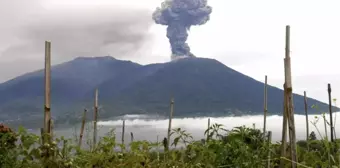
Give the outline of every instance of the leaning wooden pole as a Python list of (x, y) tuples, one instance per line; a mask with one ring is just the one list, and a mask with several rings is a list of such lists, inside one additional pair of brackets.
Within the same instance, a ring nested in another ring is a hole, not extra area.
[(309, 152), (309, 126), (308, 113), (308, 109), (307, 98), (306, 91), (304, 91), (304, 108), (305, 112), (306, 124), (306, 135), (307, 149)]
[(44, 79), (45, 92), (44, 97), (44, 134), (50, 136), (51, 130), (51, 110), (50, 105), (51, 105), (50, 101), (51, 85), (51, 42), (45, 41), (45, 69), (44, 74), (45, 72)]
[[(287, 100), (286, 91), (286, 87), (284, 83), (283, 87), (284, 91), (283, 102), (283, 121), (282, 132), (281, 149), (280, 147), (281, 154), (281, 158), (286, 157), (287, 141), (287, 121), (288, 123), (287, 114), (286, 102)], [(281, 159), (280, 160), (280, 168), (284, 168), (285, 166), (285, 160)]]
[(170, 142), (171, 129), (172, 125), (172, 120), (174, 108), (174, 98), (172, 98), (170, 104), (170, 109), (169, 122), (167, 136), (167, 150), (169, 150), (170, 144), (171, 140)]
[(80, 132), (79, 143), (79, 149), (81, 147), (82, 143), (83, 136), (86, 120), (86, 115), (87, 111), (85, 108), (82, 119), (82, 123)]
[(331, 84), (328, 84), (328, 91), (329, 107), (330, 123), (330, 131), (331, 141), (333, 144), (334, 140), (334, 131), (333, 118), (332, 105), (331, 90)]
[(264, 92), (264, 117), (263, 132), (265, 138), (266, 135), (266, 125), (267, 109), (267, 74), (265, 77)]
[(291, 69), (290, 50), (290, 27), (288, 24), (286, 27), (286, 44), (285, 57), (284, 61), (285, 63), (284, 70), (285, 68), (285, 79), (287, 99), (286, 105), (287, 107), (289, 131), (290, 142), (291, 158), (292, 168), (296, 168), (297, 166), (297, 155), (296, 138), (295, 123), (294, 116), (293, 97), (292, 88)]
[(93, 145), (95, 146), (97, 142), (97, 128), (98, 112), (98, 89), (96, 89), (95, 92), (94, 107), (94, 126), (93, 130), (94, 128), (93, 133)]

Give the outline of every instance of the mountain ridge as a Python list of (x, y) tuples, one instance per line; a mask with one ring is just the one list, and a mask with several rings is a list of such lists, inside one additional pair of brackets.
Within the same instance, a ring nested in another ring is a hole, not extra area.
[[(214, 59), (202, 58), (187, 58), (171, 62), (142, 65), (133, 62), (107, 57), (84, 58), (80, 57), (64, 63), (52, 66), (52, 79), (51, 104), (52, 115), (60, 120), (68, 120), (72, 118), (78, 119), (81, 112), (84, 108), (92, 109), (94, 90), (99, 88), (99, 100), (102, 110), (99, 117), (104, 118), (127, 114), (167, 114), (169, 110), (169, 101), (172, 95), (175, 99), (175, 116), (235, 115), (252, 115), (261, 114), (263, 110), (263, 95), (264, 83), (233, 69)], [(1, 116), (8, 119), (17, 115), (31, 115), (40, 118), (43, 110), (43, 69), (17, 77), (0, 85), (0, 108)], [(281, 89), (273, 86), (268, 86), (268, 110), (280, 114), (282, 110), (283, 98), (283, 93)], [(294, 93), (295, 112), (299, 114), (303, 114), (303, 96)], [(323, 111), (327, 109), (329, 105), (312, 98), (307, 98), (310, 104), (318, 104)], [(317, 113), (315, 109), (309, 108), (310, 113)], [(4, 117), (4, 113), (9, 116)]]

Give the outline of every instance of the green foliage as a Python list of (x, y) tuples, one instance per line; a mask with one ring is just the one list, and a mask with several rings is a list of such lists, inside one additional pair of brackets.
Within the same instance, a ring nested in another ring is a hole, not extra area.
[(17, 141), (17, 136), (15, 133), (11, 132), (0, 132), (0, 167), (3, 167), (3, 165), (7, 165), (12, 166), (15, 162), (15, 153), (13, 153), (13, 150), (16, 146), (15, 142)]
[[(269, 143), (264, 139), (261, 130), (244, 126), (236, 127), (231, 130), (227, 130), (220, 124), (213, 124), (204, 132), (207, 138), (204, 142), (198, 141), (194, 141), (192, 136), (184, 130), (180, 128), (173, 129), (171, 133), (172, 147), (178, 147), (165, 151), (160, 143), (154, 143), (146, 141), (134, 141), (127, 146), (117, 143), (114, 130), (111, 131), (96, 144), (92, 145), (90, 149), (82, 149), (75, 145), (71, 140), (63, 138), (57, 138), (49, 143), (42, 144), (40, 136), (28, 133), (21, 127), (16, 134), (11, 134), (18, 140), (16, 144), (11, 145), (2, 143), (0, 158), (2, 168), (39, 168), (43, 167), (56, 168), (104, 168), (108, 167), (112, 168), (123, 168), (127, 167), (136, 168), (145, 167), (154, 168), (165, 168), (169, 167), (188, 168), (204, 168), (231, 167), (246, 168), (251, 167), (260, 168), (265, 167), (267, 160), (268, 153), (271, 153), (271, 167), (277, 166), (280, 159), (280, 144)], [(298, 160), (302, 167), (325, 167), (339, 165), (339, 152), (329, 155), (329, 148), (323, 140), (309, 140), (309, 150), (307, 150), (307, 141), (298, 141)], [(1, 135), (1, 143), (7, 140), (9, 135)], [(287, 155), (286, 160), (289, 160)]]

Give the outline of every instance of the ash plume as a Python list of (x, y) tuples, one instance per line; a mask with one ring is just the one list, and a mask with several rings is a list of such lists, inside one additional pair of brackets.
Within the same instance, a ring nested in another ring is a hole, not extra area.
[(212, 11), (212, 7), (207, 5), (207, 0), (165, 0), (161, 5), (161, 7), (156, 8), (153, 14), (153, 20), (158, 24), (167, 25), (167, 36), (171, 45), (171, 49), (173, 57), (180, 56), (185, 56), (194, 57), (194, 55), (190, 52), (190, 48), (186, 41), (188, 37), (188, 32), (191, 26), (198, 25), (202, 25), (206, 23), (210, 19), (210, 15)]

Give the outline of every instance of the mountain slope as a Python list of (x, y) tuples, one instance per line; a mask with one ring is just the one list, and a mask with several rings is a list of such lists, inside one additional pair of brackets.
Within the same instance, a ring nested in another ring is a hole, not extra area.
[[(137, 113), (168, 113), (169, 109), (169, 99), (173, 94), (175, 101), (176, 115), (195, 115), (228, 114), (232, 113), (236, 114), (241, 110), (243, 115), (244, 113), (253, 114), (262, 113), (263, 109), (263, 83), (255, 80), (232, 69), (213, 59), (191, 58), (168, 63), (141, 67), (135, 72), (131, 72), (131, 74), (119, 75), (104, 83), (98, 87), (104, 92), (100, 95), (103, 106), (109, 106), (109, 104), (114, 104), (116, 109), (121, 110), (110, 109), (112, 113), (121, 113), (121, 111)], [(270, 85), (268, 88), (268, 111), (277, 114), (281, 113), (283, 100), (283, 91)], [(304, 110), (303, 97), (299, 95), (294, 94), (295, 111), (302, 114)], [(309, 104), (318, 104), (320, 110), (327, 110), (327, 105), (314, 99), (308, 99)], [(115, 86), (114, 91), (106, 86)], [(310, 112), (315, 112), (315, 109), (309, 109)], [(129, 80), (129, 77), (133, 77), (134, 80)], [(151, 67), (153, 67), (152, 71), (150, 72)]]
[[(61, 64), (52, 67), (51, 72), (52, 79), (51, 80), (51, 100), (54, 114), (58, 113), (63, 110), (69, 108), (74, 103), (78, 103), (85, 95), (85, 94), (101, 83), (108, 79), (112, 78), (121, 73), (141, 66), (141, 65), (127, 61), (116, 60), (112, 57), (98, 57), (92, 58), (80, 57), (71, 61)], [(43, 70), (41, 70), (23, 75), (4, 83), (0, 84), (0, 111), (6, 113), (30, 114), (35, 113), (41, 114), (43, 109), (44, 85), (44, 73)]]

